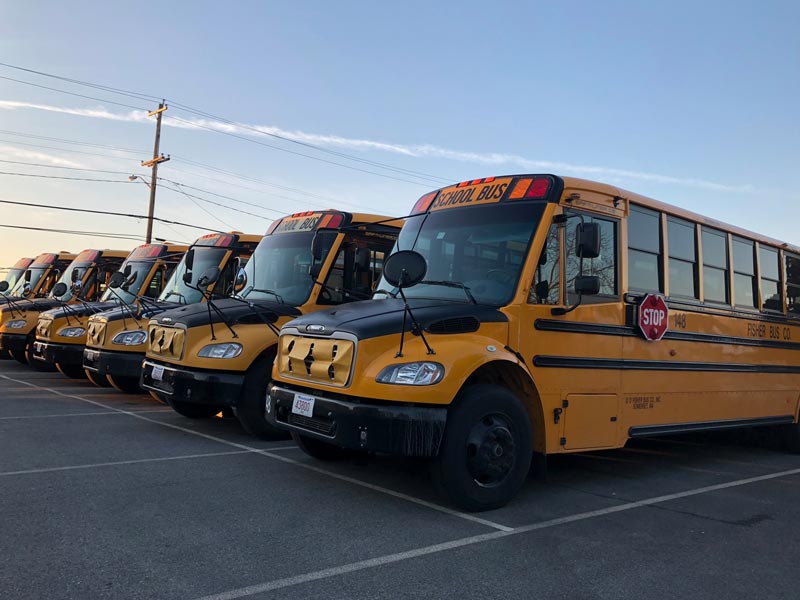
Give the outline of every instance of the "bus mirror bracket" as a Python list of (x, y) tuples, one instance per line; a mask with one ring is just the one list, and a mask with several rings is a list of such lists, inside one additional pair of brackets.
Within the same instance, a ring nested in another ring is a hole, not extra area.
[(24, 274), (24, 278), (26, 282), (30, 282), (32, 277), (32, 271), (29, 269), (27, 269)]

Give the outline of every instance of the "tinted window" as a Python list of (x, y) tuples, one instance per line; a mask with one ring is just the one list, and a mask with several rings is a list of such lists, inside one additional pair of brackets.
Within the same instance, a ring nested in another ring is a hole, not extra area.
[(723, 232), (702, 226), (701, 236), (702, 246), (704, 302), (729, 303), (728, 291), (728, 264), (727, 235)]
[(668, 240), (669, 254), (670, 258), (678, 258), (689, 261), (696, 261), (696, 253), (695, 230), (694, 224), (670, 218), (668, 221)]
[(659, 213), (632, 205), (628, 219), (628, 241), (629, 247), (654, 253), (660, 253), (660, 218)]
[(759, 268), (761, 281), (762, 309), (776, 311), (783, 311), (782, 297), (780, 289), (779, 272), (779, 255), (777, 250), (760, 244), (759, 249)]
[(670, 217), (668, 221), (669, 279), (669, 296), (680, 296), (690, 298), (699, 298), (697, 286), (697, 258), (695, 232), (695, 224)]
[(528, 302), (538, 304), (556, 304), (560, 303), (560, 228), (556, 225), (551, 225), (545, 245), (537, 265), (534, 280), (534, 284), (529, 293)]
[(744, 274), (755, 275), (753, 260), (753, 242), (734, 238), (733, 241), (733, 259), (735, 272)]
[(757, 299), (755, 274), (753, 254), (754, 246), (752, 241), (737, 238), (733, 238), (733, 242), (732, 246), (733, 254), (734, 286), (734, 301), (735, 305), (749, 308), (757, 307)]
[(785, 254), (786, 276), (787, 309), (791, 313), (800, 314), (800, 256), (787, 253)]
[(630, 290), (647, 291), (664, 291), (661, 279), (661, 257), (660, 214), (631, 204), (627, 221), (628, 239), (628, 286)]
[(702, 240), (703, 264), (720, 268), (727, 268), (728, 264), (727, 245), (726, 235), (721, 232), (703, 227), (702, 232)]

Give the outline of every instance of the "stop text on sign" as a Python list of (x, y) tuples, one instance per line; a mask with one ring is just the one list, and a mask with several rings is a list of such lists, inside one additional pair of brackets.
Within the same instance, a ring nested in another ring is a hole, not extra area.
[(644, 298), (639, 306), (637, 324), (645, 339), (652, 341), (656, 341), (661, 340), (668, 328), (669, 318), (669, 312), (665, 301), (662, 296), (655, 294), (648, 294)]

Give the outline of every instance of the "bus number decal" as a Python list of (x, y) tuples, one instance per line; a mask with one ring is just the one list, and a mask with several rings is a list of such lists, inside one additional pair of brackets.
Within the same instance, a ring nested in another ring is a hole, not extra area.
[(686, 314), (674, 314), (674, 323), (673, 325), (675, 328), (686, 329)]

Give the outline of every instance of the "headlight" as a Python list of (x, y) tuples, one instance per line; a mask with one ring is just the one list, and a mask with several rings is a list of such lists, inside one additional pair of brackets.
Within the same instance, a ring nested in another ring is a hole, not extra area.
[(444, 374), (444, 367), (438, 363), (428, 362), (416, 362), (414, 363), (392, 365), (383, 369), (375, 380), (380, 383), (404, 385), (431, 385), (439, 382), (442, 378)]
[(139, 345), (145, 342), (147, 338), (147, 333), (142, 330), (136, 330), (134, 331), (124, 331), (114, 336), (111, 343), (118, 345), (134, 346)]
[(24, 320), (13, 320), (9, 322), (8, 322), (6, 326), (11, 329), (20, 329), (25, 327), (28, 321)]
[(224, 343), (220, 344), (214, 344), (203, 347), (198, 353), (198, 357), (226, 359), (238, 357), (242, 351), (242, 345), (235, 343)]
[(68, 327), (60, 330), (57, 334), (63, 337), (75, 338), (84, 335), (86, 332), (85, 328), (81, 327)]

